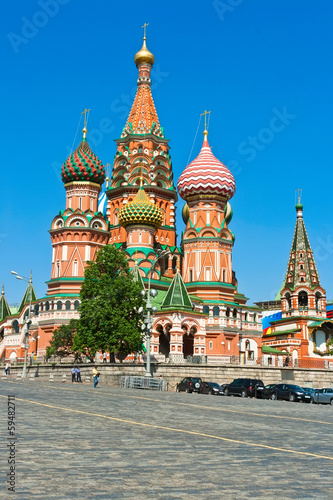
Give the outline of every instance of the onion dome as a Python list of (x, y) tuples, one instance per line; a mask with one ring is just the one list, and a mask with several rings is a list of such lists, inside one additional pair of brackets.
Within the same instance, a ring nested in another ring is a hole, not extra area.
[(233, 211), (229, 202), (227, 202), (225, 206), (225, 211), (224, 209), (225, 215), (225, 219), (227, 224), (229, 224), (231, 220), (233, 215)]
[(185, 203), (184, 207), (183, 205), (182, 213), (182, 217), (185, 224), (187, 224), (187, 223), (189, 219), (189, 207), (187, 203)]
[(298, 200), (298, 202), (295, 207), (297, 211), (298, 210), (303, 210), (303, 206), (300, 202), (300, 200)]
[(236, 188), (235, 180), (228, 168), (214, 156), (209, 146), (207, 138), (208, 133), (206, 129), (203, 133), (204, 139), (202, 148), (198, 156), (185, 168), (178, 181), (178, 192), (183, 199), (193, 196), (200, 195), (217, 195), (225, 197), (228, 201), (234, 195)]
[(136, 224), (141, 224), (150, 225), (157, 228), (163, 223), (163, 211), (153, 203), (150, 200), (141, 185), (137, 194), (133, 200), (122, 207), (119, 213), (119, 221), (121, 225), (126, 226)]
[(67, 183), (75, 181), (87, 181), (96, 183), (102, 185), (105, 177), (105, 170), (102, 163), (90, 148), (86, 138), (87, 129), (83, 128), (83, 138), (77, 149), (72, 153), (64, 163), (62, 169), (61, 176), (64, 183)]
[(140, 51), (139, 51), (135, 54), (134, 61), (137, 67), (142, 64), (144, 63), (148, 63), (152, 66), (154, 63), (154, 55), (147, 49), (146, 44), (146, 38), (144, 35), (143, 41), (143, 45)]

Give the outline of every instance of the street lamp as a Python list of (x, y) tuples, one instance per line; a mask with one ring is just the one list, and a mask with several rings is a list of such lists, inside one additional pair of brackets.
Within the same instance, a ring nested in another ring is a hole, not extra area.
[(29, 346), (28, 342), (29, 336), (29, 331), (31, 323), (31, 313), (32, 291), (32, 270), (30, 273), (30, 277), (29, 279), (23, 276), (18, 275), (18, 273), (14, 271), (11, 271), (11, 274), (15, 275), (17, 279), (25, 281), (29, 283), (29, 310), (28, 317), (26, 321), (25, 343), (25, 348), (24, 363), (23, 367), (22, 378), (27, 378), (27, 353)]
[(157, 290), (151, 288), (151, 275), (155, 269), (155, 266), (159, 259), (170, 253), (169, 251), (165, 250), (158, 254), (158, 257), (151, 269), (150, 268), (147, 274), (148, 276), (148, 289), (140, 292), (142, 297), (146, 302), (146, 313), (144, 316), (144, 323), (141, 328), (146, 331), (147, 346), (146, 359), (146, 372), (145, 377), (151, 377), (150, 363), (151, 359), (150, 347), (151, 333), (151, 329), (152, 325), (151, 320), (151, 313), (157, 312), (157, 308), (152, 306), (151, 302), (151, 298), (155, 298), (158, 294)]

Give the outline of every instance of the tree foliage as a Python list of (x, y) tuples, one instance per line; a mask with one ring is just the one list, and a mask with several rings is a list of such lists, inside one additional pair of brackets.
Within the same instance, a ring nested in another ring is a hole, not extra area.
[[(73, 319), (67, 324), (61, 325), (58, 329), (54, 330), (52, 338), (49, 345), (46, 349), (46, 358), (49, 359), (53, 355), (62, 358), (67, 356), (73, 354), (73, 345), (74, 337), (77, 326), (77, 320)], [(75, 353), (77, 358), (80, 353)]]
[(89, 356), (93, 355), (98, 351), (104, 351), (117, 354), (120, 360), (124, 359), (128, 354), (142, 350), (142, 335), (140, 325), (143, 316), (137, 312), (143, 301), (140, 294), (141, 288), (139, 283), (135, 282), (131, 273), (124, 253), (112, 246), (108, 245), (99, 250), (95, 262), (90, 262), (85, 271), (85, 278), (81, 291), (81, 303), (79, 308), (80, 316), (74, 342), (75, 349), (83, 351)]

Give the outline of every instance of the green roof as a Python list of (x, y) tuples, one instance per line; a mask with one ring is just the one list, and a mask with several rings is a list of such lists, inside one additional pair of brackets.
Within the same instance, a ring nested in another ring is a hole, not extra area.
[(193, 308), (192, 303), (187, 292), (185, 285), (179, 271), (177, 271), (161, 305), (161, 309), (168, 308), (174, 308), (187, 309), (192, 310)]
[(25, 293), (18, 310), (19, 313), (21, 313), (25, 305), (31, 301), (31, 302), (35, 302), (37, 300), (36, 297), (34, 289), (32, 283), (29, 282)]
[(2, 287), (2, 292), (0, 298), (0, 321), (1, 321), (6, 318), (6, 317), (11, 315), (11, 312), (4, 294), (4, 284)]
[(283, 352), (277, 349), (273, 348), (272, 347), (263, 345), (261, 349), (262, 351), (262, 353), (268, 353), (280, 355), (289, 355), (290, 353), (285, 351)]

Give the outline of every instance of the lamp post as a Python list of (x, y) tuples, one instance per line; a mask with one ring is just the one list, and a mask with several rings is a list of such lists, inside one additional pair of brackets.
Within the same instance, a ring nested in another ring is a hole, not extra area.
[(29, 283), (29, 309), (28, 318), (26, 321), (25, 343), (25, 348), (24, 363), (23, 367), (22, 378), (26, 378), (27, 376), (27, 353), (29, 346), (28, 342), (29, 336), (29, 331), (31, 323), (31, 313), (32, 291), (32, 270), (30, 273), (30, 277), (29, 279), (23, 276), (18, 275), (18, 273), (14, 271), (11, 271), (11, 274), (15, 275), (17, 279), (25, 281)]
[(154, 264), (148, 272), (148, 287), (147, 291), (142, 289), (141, 294), (146, 302), (146, 313), (144, 317), (144, 323), (143, 327), (146, 331), (147, 346), (146, 361), (146, 372), (145, 377), (152, 377), (150, 367), (151, 355), (150, 351), (151, 329), (152, 325), (151, 320), (151, 313), (157, 312), (157, 308), (152, 306), (151, 299), (156, 297), (158, 293), (156, 289), (151, 289), (151, 275), (155, 269), (155, 266), (159, 259), (170, 253), (169, 251), (164, 250), (158, 254), (158, 257)]

